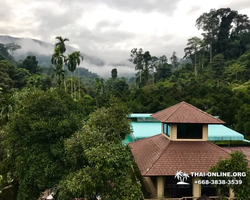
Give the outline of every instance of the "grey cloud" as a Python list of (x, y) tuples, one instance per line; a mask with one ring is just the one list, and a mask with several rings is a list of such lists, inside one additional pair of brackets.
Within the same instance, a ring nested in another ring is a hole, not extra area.
[[(55, 36), (61, 36), (69, 39), (68, 45), (77, 44), (81, 53), (85, 55), (83, 66), (98, 74), (110, 77), (110, 72), (115, 66), (118, 70), (119, 75), (123, 76), (125, 73), (135, 75), (133, 64), (129, 62), (130, 52), (132, 48), (138, 48), (142, 47), (144, 51), (150, 51), (151, 55), (159, 56), (166, 55), (169, 59), (173, 51), (176, 51), (179, 57), (183, 56), (183, 50), (186, 43), (186, 39), (175, 38), (176, 36), (167, 34), (163, 37), (149, 36), (144, 40), (142, 40), (143, 35), (137, 35), (133, 33), (118, 30), (117, 28), (123, 21), (116, 21), (112, 22), (104, 20), (96, 24), (95, 28), (91, 30), (84, 26), (84, 22), (79, 25), (75, 24), (77, 20), (85, 11), (84, 3), (91, 3), (86, 0), (76, 0), (72, 1), (58, 0), (53, 2), (57, 2), (58, 6), (54, 8), (50, 5), (38, 8), (33, 8), (31, 11), (34, 17), (32, 18), (23, 19), (23, 24), (18, 27), (13, 27), (9, 25), (3, 26), (0, 34), (25, 36), (29, 34), (45, 42), (49, 42), (56, 43)], [(127, 0), (92, 0), (91, 4), (95, 4), (104, 3), (111, 8), (122, 11), (137, 11), (148, 13), (156, 11), (170, 15), (175, 11), (176, 7), (180, 0), (174, 1), (167, 0), (157, 1), (147, 0), (143, 1)], [(35, 42), (23, 40), (20, 44), (22, 48), (19, 52), (33, 51), (40, 54), (51, 55), (53, 51), (53, 44), (42, 46)], [(52, 2), (47, 0), (40, 1), (45, 5)], [(25, 0), (27, 4), (31, 0)], [(93, 5), (88, 4), (91, 8)], [(191, 10), (195, 9), (194, 6)]]
[(122, 11), (136, 11), (134, 10), (145, 12), (147, 13), (156, 11), (157, 12), (165, 13), (167, 15), (172, 15), (176, 9), (179, 2), (179, 0), (174, 0), (176, 1), (170, 0), (146, 0), (141, 1), (137, 0), (138, 1), (132, 0), (125, 0), (127, 1), (121, 0), (105, 0), (107, 1), (103, 1), (111, 8), (113, 8), (118, 9)]
[(10, 25), (1, 25), (0, 23), (0, 31), (1, 29), (0, 34), (3, 35), (17, 36), (21, 36), (21, 37), (30, 32), (31, 30), (29, 29), (31, 28), (17, 27)]
[[(81, 40), (74, 39), (79, 45), (82, 52), (88, 52), (89, 54), (96, 55), (101, 59), (107, 61), (104, 63), (111, 65), (115, 65), (118, 63), (122, 63), (128, 66), (132, 67), (131, 63), (127, 62), (130, 57), (130, 51), (134, 48), (141, 48), (145, 51), (149, 51), (152, 55), (159, 56), (166, 55), (169, 59), (175, 50), (180, 58), (184, 56), (184, 52), (183, 50), (187, 41), (186, 38), (176, 40), (176, 35), (167, 35), (160, 37), (149, 37), (147, 41), (141, 41), (141, 43), (136, 44), (132, 41), (140, 41), (140, 35), (132, 35), (124, 33), (117, 34), (114, 30), (112, 34), (112, 32), (101, 35), (97, 35), (93, 40), (85, 40), (83, 34), (80, 38), (84, 38)], [(115, 46), (118, 41), (125, 43), (125, 49), (121, 49)], [(87, 34), (88, 38), (90, 33)]]
[(186, 12), (188, 15), (194, 13), (198, 12), (199, 11), (201, 7), (199, 6), (194, 6), (190, 8), (188, 8), (188, 10)]
[[(96, 4), (101, 3), (105, 4), (112, 9), (114, 9), (126, 12), (133, 11), (138, 11), (146, 13), (156, 12), (160, 12), (170, 16), (173, 14), (176, 9), (178, 4), (181, 0), (142, 0), (144, 1), (138, 0), (92, 0), (91, 2)], [(72, 4), (71, 1), (65, 0), (61, 0), (62, 3), (71, 4)], [(88, 2), (90, 2), (86, 0), (77, 0), (74, 2), (82, 2), (80, 3)]]
[[(45, 29), (49, 29), (50, 30), (51, 28), (56, 29), (60, 29), (64, 27), (70, 26), (77, 18), (80, 8), (74, 8), (64, 8), (67, 10), (63, 13), (61, 13), (45, 8), (38, 8), (33, 10), (35, 21), (39, 22), (41, 27)], [(71, 9), (73, 9), (73, 13), (72, 11)]]
[(93, 35), (95, 42), (99, 43), (99, 45), (102, 44), (106, 45), (107, 44), (110, 46), (108, 47), (113, 47), (115, 43), (122, 42), (124, 42), (126, 40), (131, 39), (135, 37), (135, 34), (130, 33), (121, 31), (114, 29), (115, 30), (106, 31), (102, 33), (94, 32), (93, 31), (94, 35)]
[(234, 10), (238, 10), (237, 11), (245, 9), (250, 9), (250, 1), (248, 0), (236, 0), (238, 1), (233, 1), (230, 3), (226, 5), (224, 5), (225, 8), (228, 7)]
[(0, 9), (0, 23), (1, 21), (3, 22), (10, 21), (11, 17), (12, 17), (12, 13), (11, 8), (9, 5), (4, 2), (1, 2)]
[(137, 46), (130, 44), (129, 48), (128, 49), (128, 56), (129, 54), (131, 49), (134, 48), (141, 48), (145, 51), (148, 51), (152, 54), (150, 55), (159, 56), (166, 55), (169, 59), (174, 51), (176, 51), (179, 57), (180, 57), (184, 56), (183, 49), (184, 49), (187, 42), (187, 39), (185, 38), (178, 38), (174, 35), (168, 34), (163, 35), (165, 36), (158, 37), (152, 36), (148, 38), (148, 41), (143, 41)]
[(105, 27), (111, 28), (109, 27), (115, 28), (122, 24), (122, 21), (121, 20), (113, 22), (107, 21), (108, 20), (104, 20), (99, 22), (96, 24), (96, 28), (97, 26), (99, 30), (101, 28), (107, 28)]

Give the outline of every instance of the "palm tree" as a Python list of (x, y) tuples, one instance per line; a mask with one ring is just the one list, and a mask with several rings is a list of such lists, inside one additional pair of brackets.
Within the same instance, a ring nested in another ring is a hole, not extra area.
[[(64, 87), (66, 92), (66, 85), (65, 78), (64, 74), (65, 76), (64, 64), (65, 56), (61, 54), (60, 49), (59, 47), (55, 47), (55, 49), (51, 59), (51, 62), (54, 66), (55, 64), (55, 69), (53, 69), (52, 78), (56, 77), (55, 76), (55, 74), (57, 78), (56, 78), (59, 85), (60, 86), (61, 84), (62, 79), (64, 82)], [(63, 72), (63, 76), (62, 74)]]
[[(80, 64), (80, 57), (83, 61), (83, 57), (81, 56), (79, 51), (75, 52), (74, 52), (70, 54), (69, 54), (65, 61), (66, 61), (66, 65), (67, 65), (69, 70), (71, 73), (71, 79), (73, 79), (73, 73)], [(73, 98), (73, 86), (71, 81), (71, 95)]]
[(55, 65), (59, 65), (63, 66), (65, 58), (65, 57), (62, 53), (61, 55), (60, 48), (61, 47), (55, 47), (54, 52), (51, 59), (51, 63)]
[[(79, 70), (80, 61), (80, 57), (82, 60), (84, 59), (82, 55), (81, 56), (80, 51), (76, 51), (78, 52), (75, 52), (77, 60), (77, 66)], [(78, 80), (78, 84), (79, 90), (78, 88), (79, 94), (79, 100), (80, 98), (80, 72), (79, 75)]]
[(65, 70), (63, 70), (61, 65), (56, 65), (56, 67), (53, 71), (52, 76), (53, 79), (55, 76), (59, 87), (60, 88), (62, 80), (66, 79), (65, 78)]
[(66, 38), (63, 39), (61, 36), (57, 36), (55, 39), (59, 40), (58, 41), (55, 45), (55, 47), (59, 47), (61, 55), (62, 54), (66, 52), (66, 47), (65, 42), (70, 40)]
[[(66, 47), (65, 42), (70, 40), (66, 38), (63, 39), (61, 36), (57, 36), (55, 39), (59, 40), (58, 41), (55, 45), (54, 58), (53, 57), (53, 55), (51, 60), (52, 64), (61, 64), (64, 71), (65, 56), (63, 55), (66, 51)], [(66, 83), (64, 78), (64, 82), (65, 92), (66, 90)], [(54, 61), (56, 63), (53, 63)], [(53, 59), (53, 62), (52, 61)]]
[(65, 60), (66, 65), (67, 65), (69, 70), (71, 73), (71, 95), (73, 98), (73, 87), (72, 83), (73, 79), (73, 72), (76, 68), (76, 64), (77, 66), (75, 59), (75, 54), (73, 53), (69, 54), (68, 56)]

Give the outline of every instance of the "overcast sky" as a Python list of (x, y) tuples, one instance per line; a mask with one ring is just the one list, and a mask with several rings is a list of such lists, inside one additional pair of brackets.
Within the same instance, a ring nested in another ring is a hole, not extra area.
[[(55, 37), (59, 35), (70, 39), (69, 45), (76, 47), (82, 52), (89, 55), (94, 55), (104, 60), (107, 66), (114, 64), (124, 63), (129, 57), (132, 48), (141, 48), (145, 51), (148, 50), (153, 55), (160, 56), (164, 54), (170, 57), (175, 50), (180, 58), (184, 55), (183, 50), (187, 42), (187, 39), (193, 36), (200, 36), (200, 33), (195, 26), (195, 21), (203, 12), (207, 12), (213, 8), (229, 7), (242, 13), (250, 16), (250, 0), (146, 0), (45, 0), (0, 0), (0, 35), (8, 35), (18, 37), (31, 38), (40, 40), (51, 43), (55, 43)], [(101, 71), (96, 66), (86, 66), (94, 71)], [(118, 72), (131, 69), (118, 67)], [(110, 74), (110, 67), (100, 69), (106, 71)]]

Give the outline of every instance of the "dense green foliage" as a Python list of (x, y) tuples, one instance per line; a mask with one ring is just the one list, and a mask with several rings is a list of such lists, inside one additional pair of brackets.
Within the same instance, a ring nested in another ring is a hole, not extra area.
[(224, 199), (225, 197), (229, 196), (229, 189), (230, 187), (233, 191), (237, 200), (245, 200), (249, 198), (250, 190), (250, 173), (248, 167), (248, 161), (245, 155), (240, 151), (235, 151), (230, 154), (230, 158), (224, 159), (225, 160), (220, 160), (215, 166), (211, 167), (209, 171), (212, 172), (229, 172), (232, 174), (236, 172), (244, 172), (246, 176), (241, 177), (237, 176), (232, 178), (233, 177), (209, 177), (213, 180), (230, 181), (234, 180), (238, 181), (241, 180), (243, 184), (215, 184), (214, 186), (216, 187), (219, 194), (220, 199)]
[(64, 140), (70, 136), (81, 127), (81, 123), (84, 115), (84, 110), (66, 94), (62, 92), (52, 91), (42, 92), (44, 91), (38, 91), (31, 94), (30, 93), (23, 98), (21, 104), (21, 108), (8, 125), (5, 144), (8, 151), (9, 157), (7, 159), (8, 165), (8, 169), (13, 169), (13, 178), (19, 183), (18, 194), (18, 199), (33, 199), (30, 197), (35, 197), (39, 196), (40, 192), (55, 185), (67, 171), (65, 164), (65, 154), (63, 150)]
[(125, 117), (128, 113), (127, 108), (113, 101), (110, 108), (100, 108), (90, 115), (88, 120), (85, 123), (81, 131), (78, 132), (66, 141), (66, 145), (71, 165), (77, 167), (61, 182), (59, 194), (59, 199), (69, 199), (73, 197), (86, 197), (91, 200), (94, 199), (96, 194), (101, 194), (102, 199), (122, 199), (126, 200), (133, 199), (141, 199), (140, 184), (131, 178), (133, 162), (132, 161), (132, 156), (127, 146), (122, 145), (121, 141), (126, 135), (131, 133), (130, 126), (130, 121)]
[[(188, 40), (184, 58), (181, 60), (174, 51), (169, 59), (164, 55), (158, 57), (151, 54), (149, 50), (144, 51), (140, 48), (132, 48), (129, 60), (135, 65), (136, 75), (129, 80), (119, 76), (119, 72), (115, 67), (111, 72), (111, 77), (106, 80), (78, 67), (83, 58), (79, 52), (74, 52), (69, 55), (65, 55), (65, 42), (69, 42), (68, 38), (56, 37), (57, 42), (51, 60), (51, 66), (44, 68), (39, 66), (36, 56), (30, 55), (22, 61), (16, 62), (10, 54), (22, 47), (14, 44), (0, 45), (0, 181), (1, 199), (15, 199), (18, 195), (18, 200), (31, 199), (37, 199), (45, 189), (54, 188), (58, 199), (62, 199), (86, 196), (92, 199), (96, 193), (100, 193), (104, 199), (141, 199), (140, 186), (130, 177), (133, 161), (128, 149), (121, 144), (121, 140), (131, 131), (126, 116), (128, 112), (126, 106), (132, 113), (153, 113), (170, 106), (183, 100), (213, 115), (218, 116), (231, 128), (243, 133), (246, 138), (250, 138), (250, 22), (247, 16), (228, 8), (226, 9), (211, 10), (207, 13), (203, 13), (196, 21), (197, 28), (203, 30), (201, 37), (193, 37)], [(233, 188), (238, 195), (237, 188)], [(117, 99), (114, 103), (113, 96)], [(89, 184), (81, 184), (83, 181)]]

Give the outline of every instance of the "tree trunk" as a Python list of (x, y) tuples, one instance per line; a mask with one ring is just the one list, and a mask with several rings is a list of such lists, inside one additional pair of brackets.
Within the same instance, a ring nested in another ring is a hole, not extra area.
[(73, 98), (75, 98), (76, 87), (75, 84), (75, 69), (73, 73), (74, 73), (74, 81), (73, 94)]
[(59, 74), (58, 79), (59, 90), (60, 88), (61, 90), (61, 79)]
[(204, 67), (204, 63), (205, 51), (203, 51), (202, 66), (202, 70)]
[(140, 84), (141, 82), (141, 68), (140, 70)]
[(79, 92), (79, 100), (80, 98), (80, 74), (79, 76), (78, 79), (79, 77), (78, 83), (79, 81), (79, 90), (78, 88)]
[(195, 68), (194, 71), (196, 77), (197, 75), (197, 69), (196, 56), (196, 51), (195, 53)]
[(71, 72), (71, 96), (73, 99), (73, 72)]
[[(66, 86), (65, 73), (64, 75), (64, 83), (65, 93), (66, 91)], [(63, 66), (63, 72), (64, 70), (64, 64)]]
[(212, 44), (211, 42), (210, 49), (210, 64), (212, 61)]

